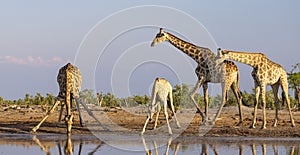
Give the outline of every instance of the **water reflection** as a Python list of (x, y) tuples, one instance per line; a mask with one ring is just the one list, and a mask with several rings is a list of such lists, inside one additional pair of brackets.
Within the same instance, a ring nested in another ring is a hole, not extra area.
[[(170, 154), (168, 153), (170, 148), (171, 147), (174, 151), (174, 155), (177, 155), (177, 153), (180, 147), (180, 143), (172, 143), (172, 137), (169, 137), (169, 138), (165, 147), (166, 147), (164, 154), (166, 155)], [(150, 150), (148, 149), (146, 141), (144, 137), (142, 135), (141, 139), (142, 137), (142, 142), (144, 146), (146, 154), (147, 155), (152, 155), (152, 150)], [(155, 140), (151, 140), (151, 141), (153, 145), (153, 150), (155, 150), (155, 154), (157, 155), (159, 154), (158, 151), (158, 146), (156, 141)]]
[[(64, 154), (65, 155), (73, 155), (74, 149), (73, 150), (74, 144), (73, 145), (72, 140), (71, 136), (67, 136), (67, 139), (64, 141), (59, 141), (55, 142), (58, 149), (58, 154), (60, 155)], [(37, 144), (46, 155), (52, 155), (48, 148), (50, 148), (46, 146), (35, 136), (33, 136), (32, 140)], [(91, 155), (92, 155), (101, 147), (103, 143), (99, 140), (99, 144), (91, 151), (86, 154)], [(78, 146), (78, 155), (81, 155), (82, 151), (82, 149), (84, 141), (81, 141), (80, 139)], [(61, 144), (64, 143), (63, 145)], [(63, 147), (63, 152), (62, 150)]]
[[(283, 154), (292, 155), (300, 155), (300, 139), (298, 138), (285, 139), (281, 138), (273, 139), (269, 138), (231, 138), (225, 137), (221, 138), (211, 137), (183, 137), (177, 138), (166, 136), (167, 137), (155, 136), (146, 136), (136, 137), (136, 139), (128, 139), (128, 141), (116, 141), (120, 147), (113, 147), (92, 136), (78, 136), (68, 137), (64, 135), (41, 135), (35, 136), (27, 135), (19, 139), (12, 136), (0, 137), (0, 152), (7, 154), (21, 154), (17, 152), (24, 154), (68, 155), (74, 154), (78, 155), (89, 154), (91, 155), (96, 154), (123, 154), (121, 155), (133, 154), (160, 155), (158, 154), (176, 155), (189, 154), (206, 155), (210, 154), (217, 155), (221, 154), (230, 155), (234, 154), (245, 155), (265, 155), (270, 154), (279, 155)], [(120, 144), (133, 149), (123, 150)]]
[[(171, 136), (164, 147), (164, 151), (159, 153), (158, 149), (159, 147), (156, 140), (161, 141), (161, 139), (156, 139), (150, 138), (150, 140), (145, 139), (142, 135), (142, 141), (145, 151), (146, 155), (152, 155), (154, 151), (156, 155), (161, 154), (169, 155), (169, 150), (172, 150), (170, 154), (177, 155), (178, 152), (181, 152), (178, 154), (198, 154), (202, 155), (215, 154), (213, 155), (226, 154), (230, 155), (232, 154), (247, 155), (251, 155), (264, 154), (262, 155), (272, 154), (277, 155), (281, 152), (280, 154), (294, 155), (300, 155), (300, 139), (295, 139), (291, 140), (285, 139), (277, 139), (273, 141), (272, 139), (266, 140), (259, 139), (257, 140), (251, 138), (247, 139), (222, 138), (202, 138), (198, 141), (199, 140), (183, 139), (177, 139), (173, 140)], [(153, 149), (149, 149), (150, 146)]]

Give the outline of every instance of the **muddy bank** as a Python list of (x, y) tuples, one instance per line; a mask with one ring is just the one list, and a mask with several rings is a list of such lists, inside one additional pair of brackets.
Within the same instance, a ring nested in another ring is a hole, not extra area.
[[(279, 121), (277, 127), (272, 127), (275, 114), (274, 110), (267, 110), (267, 129), (262, 130), (260, 129), (262, 121), (262, 114), (261, 110), (258, 110), (257, 128), (255, 129), (249, 128), (252, 120), (252, 108), (243, 107), (244, 117), (244, 122), (242, 126), (236, 126), (239, 120), (238, 111), (238, 107), (224, 107), (221, 115), (214, 125), (204, 136), (207, 137), (270, 137), (274, 138), (279, 137), (300, 137), (300, 112), (296, 111), (293, 111), (296, 127), (292, 127), (289, 118), (288, 111), (284, 109), (279, 112)], [(10, 108), (6, 107), (1, 107), (0, 112), (0, 134), (30, 134), (31, 129), (46, 115), (47, 108), (40, 106), (33, 106), (31, 107), (25, 106), (24, 106)], [(99, 116), (100, 120), (103, 115), (112, 121), (125, 129), (129, 129), (133, 131), (140, 132), (144, 124), (146, 117), (146, 112), (145, 108), (129, 109), (96, 107), (89, 107), (92, 109), (95, 116)], [(60, 126), (55, 126), (58, 119), (59, 112), (57, 109), (45, 122), (37, 132), (37, 134), (64, 134), (66, 130), (62, 120)], [(199, 127), (201, 124), (201, 119), (198, 114), (195, 114), (184, 131), (180, 136), (189, 137), (199, 137)], [(72, 131), (72, 135), (92, 135), (91, 131), (85, 126), (80, 126), (77, 111), (75, 111), (74, 124)], [(176, 113), (183, 116), (194, 113), (194, 111), (188, 111), (180, 110)], [(164, 116), (160, 114), (158, 127), (165, 124)], [(91, 117), (83, 110), (84, 118), (90, 118), (84, 122), (89, 125)], [(146, 130), (150, 130), (154, 125), (150, 123)], [(123, 131), (119, 131), (109, 131), (118, 134), (122, 134)], [(212, 113), (217, 109), (212, 109)], [(105, 124), (110, 122), (106, 122)]]

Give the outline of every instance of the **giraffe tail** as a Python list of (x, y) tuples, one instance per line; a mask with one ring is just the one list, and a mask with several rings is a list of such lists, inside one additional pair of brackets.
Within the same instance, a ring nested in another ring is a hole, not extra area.
[(283, 107), (286, 99), (286, 97), (283, 91), (282, 91), (281, 95), (282, 99), (282, 105)]

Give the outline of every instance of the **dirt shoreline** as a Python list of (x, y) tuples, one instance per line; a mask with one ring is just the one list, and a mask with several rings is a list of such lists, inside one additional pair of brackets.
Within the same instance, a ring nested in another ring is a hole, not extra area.
[[(279, 111), (279, 121), (277, 127), (272, 126), (274, 120), (275, 112), (274, 110), (267, 110), (267, 129), (261, 130), (262, 117), (261, 110), (258, 111), (257, 128), (253, 129), (249, 128), (252, 120), (252, 113), (253, 109), (248, 107), (243, 107), (244, 117), (244, 122), (242, 126), (236, 126), (239, 120), (238, 111), (238, 107), (224, 107), (220, 119), (217, 120), (215, 124), (203, 137), (260, 137), (283, 138), (289, 137), (292, 138), (300, 138), (300, 112), (294, 110), (293, 113), (296, 127), (292, 127), (289, 118), (288, 111), (284, 109)], [(34, 106), (30, 107), (28, 106), (6, 107), (2, 106), (0, 110), (0, 135), (11, 134), (33, 134), (29, 131), (46, 115), (47, 108), (40, 106)], [(91, 107), (95, 115), (101, 115), (105, 114), (107, 116), (115, 123), (125, 128), (137, 131), (141, 130), (144, 124), (146, 114), (145, 110), (136, 110), (140, 114), (136, 115), (131, 113), (121, 108), (99, 108)], [(65, 127), (62, 123), (58, 128), (56, 124), (58, 117), (58, 110), (56, 110), (42, 125), (36, 134), (38, 135), (49, 134), (65, 134)], [(201, 124), (201, 119), (197, 113), (185, 130), (181, 135), (185, 137), (199, 137), (199, 127)], [(92, 135), (93, 133), (85, 126), (81, 126), (79, 125), (77, 112), (75, 110), (74, 124), (72, 131), (72, 135)], [(165, 123), (163, 115), (161, 115), (159, 121), (158, 127), (159, 126)], [(147, 128), (148, 131), (154, 126), (150, 124)], [(179, 111), (178, 113), (183, 115), (189, 112), (183, 112)], [(122, 133), (117, 131), (111, 131), (117, 134)], [(82, 114), (88, 116), (86, 112)]]

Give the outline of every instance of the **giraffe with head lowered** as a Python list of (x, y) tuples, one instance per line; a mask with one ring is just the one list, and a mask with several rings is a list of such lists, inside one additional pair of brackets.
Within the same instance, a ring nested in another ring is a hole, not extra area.
[[(279, 98), (278, 93), (279, 86), (281, 86), (284, 96), (288, 96), (288, 84), (286, 71), (284, 70), (282, 66), (269, 60), (265, 55), (261, 53), (239, 52), (234, 51), (222, 50), (219, 47), (218, 52), (219, 61), (223, 62), (226, 58), (246, 64), (253, 67), (253, 70), (251, 74), (254, 80), (255, 88), (255, 98), (254, 113), (251, 127), (255, 129), (256, 121), (256, 114), (259, 96), (261, 92), (262, 103), (263, 107), (263, 118), (262, 129), (266, 129), (266, 110), (265, 112), (266, 104), (266, 100), (265, 96), (266, 90), (266, 85), (271, 85), (273, 92), (275, 98), (276, 108), (275, 118), (273, 126), (276, 127), (278, 119), (279, 102)], [(294, 120), (292, 114), (290, 106), (290, 102), (289, 98), (285, 97), (287, 104), (290, 116), (290, 120), (293, 127), (295, 126)]]
[[(239, 110), (240, 120), (238, 125), (241, 125), (243, 120), (242, 111), (242, 96), (239, 87), (239, 72), (237, 67), (234, 63), (230, 61), (226, 61), (225, 63), (221, 64), (216, 63), (217, 58), (215, 54), (208, 48), (202, 47), (197, 46), (191, 43), (185, 41), (179, 38), (168, 32), (164, 32), (161, 27), (159, 32), (154, 39), (151, 45), (152, 47), (159, 43), (166, 41), (170, 43), (178, 49), (186, 54), (194, 60), (195, 60), (198, 65), (195, 70), (198, 80), (193, 90), (190, 95), (193, 102), (201, 116), (203, 124), (206, 124), (208, 117), (208, 82), (215, 83), (221, 83), (222, 89), (222, 102), (220, 107), (213, 121), (213, 124), (219, 116), (224, 105), (226, 103), (228, 91), (231, 88), (236, 98), (239, 105)], [(202, 84), (204, 94), (205, 110), (205, 115), (201, 110), (195, 100), (194, 96), (200, 87)]]
[[(174, 115), (177, 126), (180, 127), (180, 125), (178, 121), (176, 116), (174, 107), (173, 102), (172, 87), (171, 85), (166, 79), (162, 78), (156, 78), (154, 82), (152, 91), (151, 102), (149, 105), (148, 110), (148, 115), (146, 120), (142, 131), (141, 134), (142, 136), (144, 133), (148, 122), (152, 120), (154, 114), (156, 113), (156, 117), (154, 127), (155, 130), (157, 125), (157, 124), (160, 111), (162, 106), (163, 108), (166, 120), (168, 127), (169, 134), (172, 135), (172, 131), (168, 120), (168, 111), (167, 113), (168, 105), (169, 105), (170, 110), (171, 110), (173, 115)], [(168, 98), (169, 100), (169, 104), (168, 103)]]
[[(58, 104), (62, 102), (66, 105), (66, 108), (65, 123), (67, 127), (67, 132), (68, 136), (71, 132), (71, 131), (73, 120), (73, 115), (71, 111), (71, 103), (73, 99), (78, 99), (79, 97), (79, 93), (81, 88), (82, 78), (80, 70), (75, 66), (74, 67), (71, 63), (67, 63), (67, 64), (59, 69), (59, 72), (57, 76), (57, 81), (59, 85), (59, 93), (56, 99), (55, 103), (48, 112), (47, 114), (36, 127), (35, 127), (31, 130), (34, 132), (39, 129), (40, 125), (48, 118), (51, 113), (53, 113)], [(76, 104), (79, 112), (80, 122), (80, 124), (82, 124), (82, 120), (79, 107), (79, 103), (77, 101)], [(59, 122), (62, 114), (63, 106), (61, 108), (59, 119)]]

